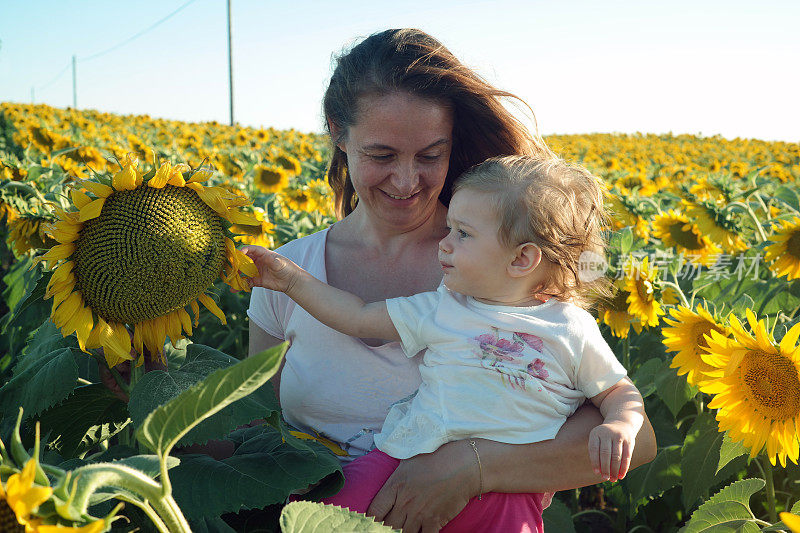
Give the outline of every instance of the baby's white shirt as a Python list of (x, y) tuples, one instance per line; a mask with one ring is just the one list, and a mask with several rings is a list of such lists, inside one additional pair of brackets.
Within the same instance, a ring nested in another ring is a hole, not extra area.
[(554, 438), (563, 423), (583, 402), (616, 384), (627, 373), (603, 338), (595, 320), (588, 312), (573, 304), (552, 299), (538, 306), (520, 307), (490, 305), (451, 291), (442, 284), (438, 290), (386, 301), (389, 314), (400, 336), (403, 350), (409, 358), (426, 348), (420, 370), (422, 382), (415, 396), (392, 405), (380, 433), (373, 438), (377, 447), (390, 456), (401, 459), (432, 452), (446, 442), (468, 438), (483, 438), (513, 444), (531, 443)]

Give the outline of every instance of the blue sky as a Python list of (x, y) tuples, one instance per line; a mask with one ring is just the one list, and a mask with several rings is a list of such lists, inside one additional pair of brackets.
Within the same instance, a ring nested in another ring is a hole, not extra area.
[[(233, 0), (233, 32), (235, 119), (245, 125), (321, 131), (320, 103), (334, 54), (359, 38), (386, 28), (412, 26), (428, 31), (491, 82), (524, 98), (534, 110), (542, 133), (634, 132), (714, 134), (800, 142), (800, 1), (623, 1), (515, 2), (347, 1), (330, 2), (299, 0), (291, 2)], [(90, 58), (138, 33), (185, 4), (187, 0), (121, 2), (80, 0), (0, 0), (0, 101), (31, 102), (31, 86), (37, 101), (64, 108), (72, 103), (71, 57), (77, 55), (77, 107), (194, 121), (228, 121), (226, 0), (197, 0), (148, 33), (102, 56)]]

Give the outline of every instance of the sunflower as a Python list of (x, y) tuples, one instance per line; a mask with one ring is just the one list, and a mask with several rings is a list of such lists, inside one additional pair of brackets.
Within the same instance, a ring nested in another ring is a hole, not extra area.
[(631, 226), (635, 234), (639, 237), (645, 239), (649, 238), (649, 225), (643, 216), (644, 212), (635, 202), (628, 198), (614, 193), (608, 193), (606, 197), (608, 209), (611, 215), (613, 224), (616, 229)]
[(730, 211), (726, 211), (714, 203), (706, 201), (685, 201), (687, 216), (694, 220), (701, 233), (707, 236), (714, 242), (719, 244), (727, 251), (733, 253), (747, 249), (747, 245), (740, 235), (741, 228)]
[(687, 380), (689, 384), (697, 384), (702, 381), (710, 374), (715, 374), (716, 369), (702, 360), (702, 356), (708, 346), (706, 337), (713, 329), (726, 337), (730, 335), (729, 329), (718, 322), (701, 303), (695, 312), (688, 308), (681, 306), (674, 308), (670, 311), (670, 318), (664, 318), (665, 323), (669, 325), (661, 330), (664, 337), (663, 343), (668, 351), (677, 352), (672, 361), (671, 368), (677, 368), (678, 375), (687, 374)]
[(273, 235), (275, 226), (268, 220), (267, 215), (262, 209), (255, 208), (253, 214), (255, 218), (259, 223), (255, 225), (237, 224), (230, 227), (231, 231), (238, 234), (234, 239), (237, 242), (244, 244), (262, 246), (271, 249), (274, 245)]
[(263, 193), (275, 193), (284, 191), (289, 185), (289, 176), (287, 171), (281, 167), (273, 165), (255, 165), (253, 177), (255, 186)]
[(7, 236), (7, 243), (12, 246), (14, 251), (17, 256), (25, 255), (27, 252), (41, 248), (49, 248), (57, 243), (47, 235), (46, 228), (51, 219), (33, 213), (31, 214), (24, 214), (13, 217), (9, 216), (8, 224), (9, 232)]
[(791, 221), (785, 220), (780, 222), (780, 226), (776, 229), (776, 233), (770, 239), (775, 243), (765, 247), (765, 261), (771, 262), (770, 268), (778, 277), (786, 276), (789, 281), (800, 277), (800, 217), (795, 216)]
[(693, 262), (708, 266), (715, 263), (717, 254), (721, 253), (721, 249), (711, 241), (708, 237), (703, 235), (697, 225), (690, 223), (687, 216), (671, 209), (666, 213), (658, 214), (653, 221), (653, 235), (661, 240), (663, 245), (669, 247), (675, 247), (679, 253), (689, 254), (698, 258)]
[(598, 321), (604, 323), (610, 327), (613, 335), (620, 338), (627, 338), (631, 325), (639, 334), (643, 328), (642, 321), (628, 312), (628, 308), (627, 299), (630, 293), (619, 286), (619, 282), (616, 287), (616, 293), (612, 298), (606, 299), (602, 299), (598, 304)]
[(281, 197), (283, 201), (283, 209), (285, 216), (289, 217), (291, 211), (307, 212), (310, 213), (315, 211), (318, 207), (314, 196), (308, 189), (304, 187), (302, 188), (290, 189)]
[[(195, 328), (199, 319), (199, 301), (225, 324), (225, 315), (205, 291), (219, 276), (235, 290), (249, 290), (239, 271), (249, 276), (257, 274), (252, 261), (236, 249), (225, 228), (225, 223), (258, 225), (256, 218), (237, 210), (248, 201), (221, 188), (202, 185), (213, 173), (205, 168), (192, 171), (184, 164), (173, 165), (167, 162), (143, 176), (138, 170), (136, 157), (130, 154), (108, 184), (98, 180), (79, 183), (89, 194), (75, 188), (69, 194), (76, 211), (55, 210), (60, 219), (48, 228), (59, 244), (37, 259), (50, 261), (54, 271), (46, 290), (45, 298), (54, 297), (51, 319), (66, 337), (75, 331), (81, 350), (102, 347), (110, 366), (131, 358), (131, 344), (139, 355), (145, 346), (153, 358), (161, 355), (166, 336), (173, 342), (192, 332), (192, 322), (186, 308), (192, 309)], [(132, 342), (125, 324), (133, 326)]]
[(628, 312), (639, 318), (644, 325), (657, 326), (659, 321), (659, 316), (665, 314), (661, 304), (657, 301), (655, 283), (657, 279), (657, 268), (649, 266), (649, 258), (645, 257), (639, 265), (634, 264), (626, 276), (624, 281), (626, 289), (629, 293), (626, 300), (628, 304)]
[(283, 153), (274, 158), (274, 163), (278, 166), (286, 170), (290, 175), (295, 176), (300, 174), (302, 169), (300, 161), (296, 158), (288, 154)]
[(701, 356), (707, 364), (722, 371), (719, 378), (704, 382), (700, 387), (701, 391), (714, 395), (709, 407), (718, 410), (716, 417), (720, 431), (727, 431), (733, 442), (742, 441), (751, 451), (750, 456), (754, 457), (764, 449), (771, 463), (775, 466), (777, 457), (785, 468), (787, 458), (796, 463), (800, 454), (797, 429), (800, 425), (800, 349), (796, 346), (800, 330), (800, 324), (794, 325), (777, 345), (763, 321), (757, 321), (753, 311), (747, 308), (746, 315), (752, 334), (746, 331), (737, 318), (731, 314), (730, 321), (733, 338), (729, 339), (713, 330), (708, 341), (707, 354)]
[(800, 516), (787, 512), (781, 512), (779, 516), (782, 522), (789, 528), (792, 533), (800, 533)]
[(30, 459), (19, 473), (12, 474), (5, 483), (0, 482), (0, 531), (7, 532), (17, 532), (36, 531), (37, 519), (31, 518), (31, 514), (35, 512), (40, 505), (49, 499), (52, 493), (52, 487), (42, 487), (34, 485), (34, 481), (36, 469), (36, 459)]

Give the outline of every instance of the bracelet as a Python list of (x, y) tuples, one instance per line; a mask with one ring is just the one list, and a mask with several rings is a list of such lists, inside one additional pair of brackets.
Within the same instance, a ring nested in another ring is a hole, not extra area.
[(479, 491), (478, 500), (482, 500), (483, 486), (482, 471), (482, 467), (480, 457), (478, 451), (477, 446), (474, 440), (468, 440), (469, 444), (472, 448), (475, 454), (479, 469)]

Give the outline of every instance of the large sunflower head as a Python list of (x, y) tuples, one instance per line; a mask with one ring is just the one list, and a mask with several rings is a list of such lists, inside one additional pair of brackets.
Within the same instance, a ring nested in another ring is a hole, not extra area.
[(656, 284), (659, 276), (656, 267), (649, 265), (649, 258), (645, 257), (640, 264), (634, 261), (624, 280), (624, 285), (629, 294), (627, 295), (628, 311), (631, 315), (638, 317), (647, 326), (658, 326), (659, 316), (665, 313), (657, 297), (657, 291)]
[(711, 241), (720, 245), (728, 252), (735, 253), (746, 249), (747, 245), (740, 235), (742, 230), (740, 225), (731, 211), (723, 208), (713, 202), (707, 201), (685, 201), (687, 216), (694, 220), (701, 233), (709, 237)]
[(672, 360), (671, 367), (677, 369), (678, 376), (686, 374), (688, 383), (697, 384), (712, 375), (718, 376), (718, 370), (702, 360), (702, 356), (708, 346), (707, 336), (712, 331), (716, 331), (726, 337), (730, 335), (729, 329), (719, 321), (701, 303), (694, 312), (689, 308), (681, 306), (674, 308), (670, 311), (670, 318), (665, 318), (665, 323), (669, 326), (662, 328), (663, 342), (668, 351), (677, 352)]
[(199, 301), (225, 323), (224, 314), (205, 291), (219, 276), (236, 291), (249, 289), (239, 272), (251, 276), (257, 274), (252, 261), (236, 249), (226, 226), (232, 224), (261, 224), (237, 208), (248, 201), (223, 189), (202, 184), (212, 175), (208, 169), (191, 170), (187, 165), (166, 163), (144, 175), (139, 172), (136, 157), (128, 156), (111, 180), (83, 181), (69, 194), (76, 210), (55, 209), (59, 219), (48, 230), (59, 243), (38, 259), (56, 264), (44, 297), (54, 297), (51, 319), (65, 336), (75, 332), (81, 349), (102, 347), (110, 366), (131, 358), (131, 340), (126, 325), (133, 327), (133, 347), (140, 356), (146, 347), (153, 358), (161, 355), (166, 335), (174, 342), (193, 331), (187, 308), (193, 312), (195, 327), (199, 319)]
[(601, 299), (598, 303), (598, 321), (604, 323), (609, 326), (613, 335), (620, 338), (627, 338), (632, 325), (638, 334), (643, 330), (642, 321), (637, 317), (629, 313), (627, 300), (630, 293), (625, 289), (620, 287), (621, 284), (616, 283), (614, 287), (615, 292), (613, 297)]
[(713, 264), (721, 249), (711, 241), (708, 237), (703, 235), (697, 225), (690, 223), (687, 216), (671, 209), (666, 213), (658, 214), (653, 221), (653, 235), (661, 240), (665, 246), (676, 248), (678, 252), (699, 257), (693, 262), (705, 265)]
[(714, 395), (709, 407), (718, 410), (717, 417), (720, 431), (727, 431), (734, 442), (742, 441), (754, 457), (764, 449), (772, 464), (776, 464), (776, 457), (785, 467), (787, 458), (797, 464), (800, 453), (797, 429), (800, 425), (800, 348), (796, 345), (800, 332), (800, 324), (793, 326), (778, 344), (769, 332), (764, 321), (758, 321), (750, 308), (746, 312), (751, 332), (747, 331), (734, 315), (730, 317), (733, 338), (729, 339), (712, 330), (703, 360), (711, 366), (722, 371), (721, 377), (704, 382), (700, 387), (701, 391)]
[(779, 276), (786, 276), (789, 281), (800, 277), (800, 217), (795, 216), (792, 220), (785, 220), (781, 221), (775, 232), (770, 239), (775, 243), (765, 247), (765, 260), (771, 263), (769, 268)]

